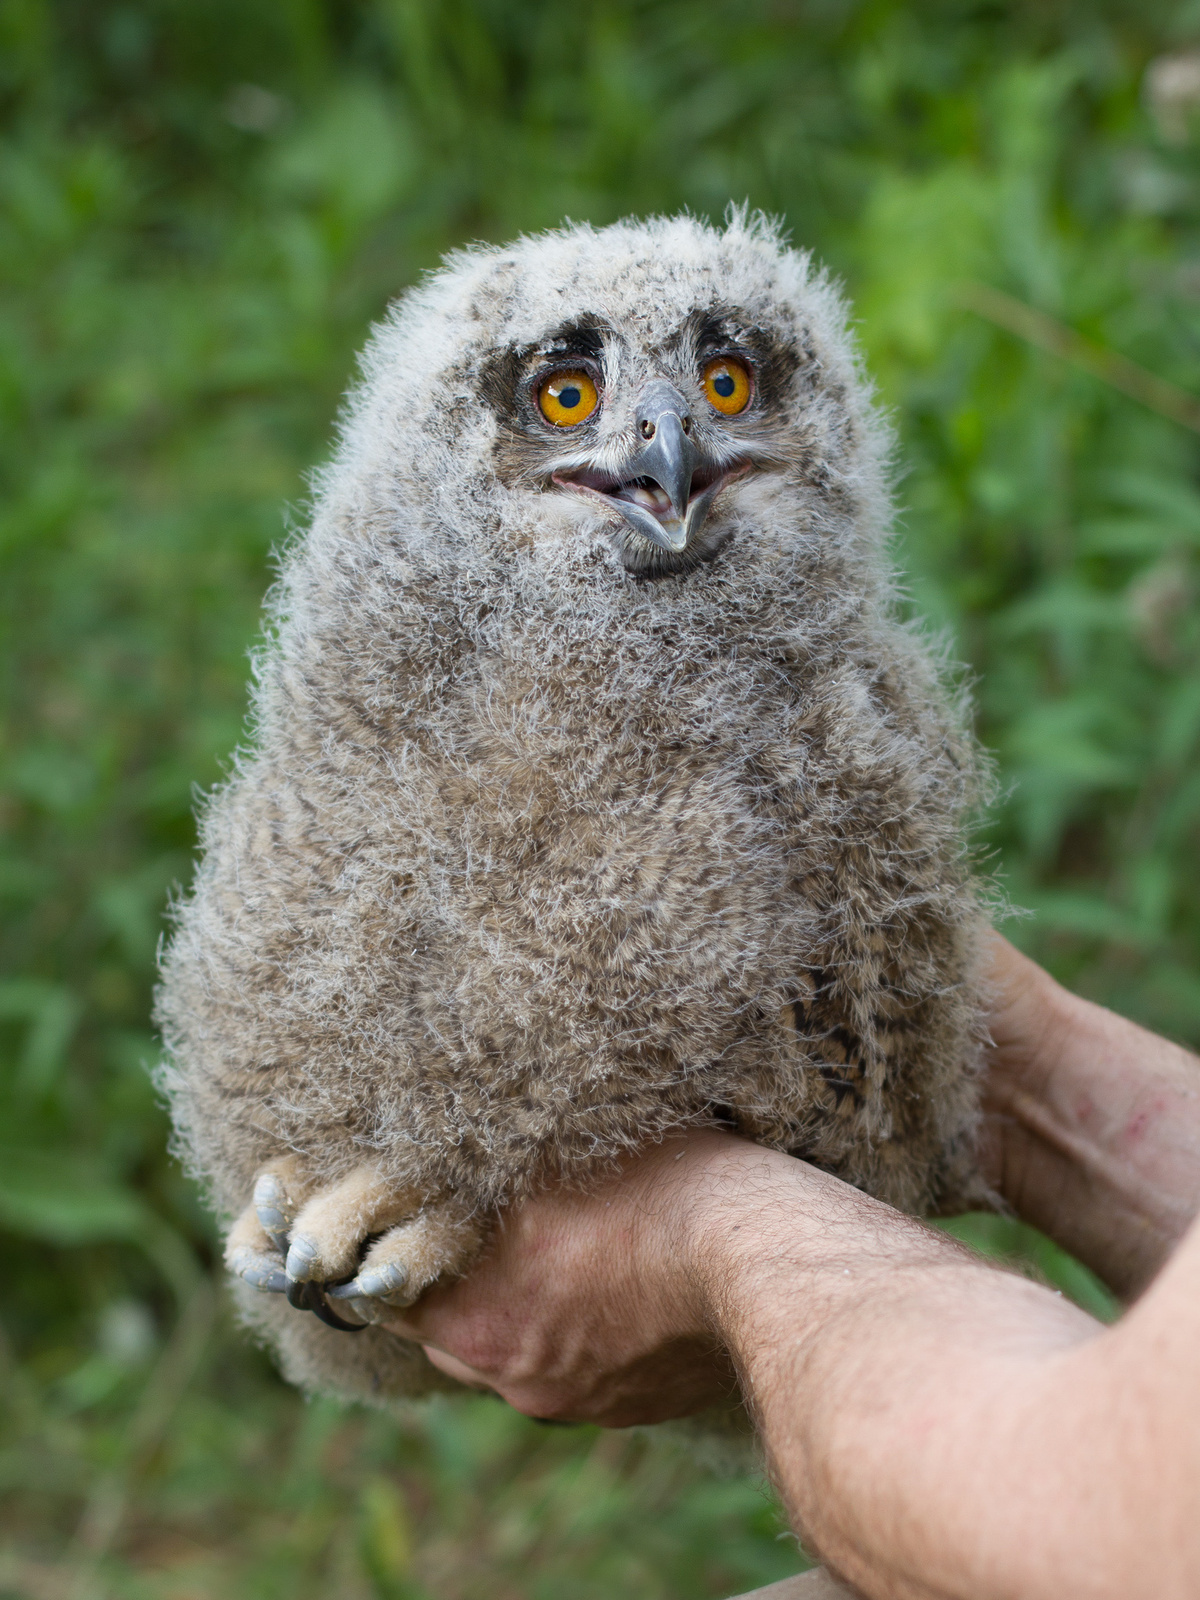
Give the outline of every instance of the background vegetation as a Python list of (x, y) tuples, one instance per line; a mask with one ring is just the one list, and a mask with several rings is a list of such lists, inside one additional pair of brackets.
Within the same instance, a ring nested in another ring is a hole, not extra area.
[[(774, 210), (849, 281), (871, 364), (902, 435), (902, 553), (915, 605), (947, 628), (978, 677), (979, 724), (1007, 784), (986, 831), (1010, 897), (1033, 912), (1015, 936), (1069, 983), (1177, 1037), (1200, 1042), (1200, 493), (1197, 488), (1200, 369), (1200, 164), (1191, 134), (1200, 10), (1153, 0), (594, 0), (0, 0), (0, 618), (4, 633), (0, 719), (0, 1188), (1, 1594), (38, 1597), (382, 1596), (381, 1600), (724, 1596), (801, 1565), (760, 1485), (712, 1478), (665, 1441), (540, 1428), (483, 1399), (392, 1420), (301, 1403), (228, 1326), (206, 1217), (164, 1152), (166, 1129), (143, 1070), (157, 1050), (146, 1021), (164, 898), (190, 871), (193, 790), (216, 780), (242, 726), (246, 662), (273, 549), (303, 506), (305, 469), (321, 456), (356, 347), (389, 297), (460, 240), (681, 206), (720, 216), (731, 197)], [(965, 1225), (990, 1248), (1023, 1249), (1100, 1311), (1102, 1291), (1041, 1241), (996, 1222)]]

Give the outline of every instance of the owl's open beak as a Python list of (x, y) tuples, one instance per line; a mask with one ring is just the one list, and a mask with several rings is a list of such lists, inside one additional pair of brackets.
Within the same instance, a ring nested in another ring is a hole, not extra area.
[(553, 473), (555, 484), (606, 501), (631, 527), (661, 549), (676, 555), (684, 551), (701, 529), (717, 492), (726, 482), (750, 469), (748, 460), (720, 464), (708, 460), (693, 438), (693, 421), (688, 403), (674, 386), (662, 379), (651, 382), (640, 395), (634, 421), (641, 444), (617, 474), (587, 468)]
[(642, 393), (636, 416), (637, 433), (646, 442), (629, 463), (629, 492), (617, 496), (619, 508), (632, 525), (661, 547), (678, 554), (686, 545), (689, 537), (688, 519), (694, 470), (700, 455), (691, 437), (692, 419), (686, 401), (671, 384), (658, 380)]

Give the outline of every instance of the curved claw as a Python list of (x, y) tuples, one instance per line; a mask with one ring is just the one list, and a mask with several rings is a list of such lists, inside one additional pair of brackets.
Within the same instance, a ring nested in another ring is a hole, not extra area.
[(230, 1270), (250, 1285), (265, 1292), (282, 1293), (287, 1291), (287, 1277), (279, 1258), (245, 1247), (234, 1249), (230, 1254), (228, 1262)]
[(298, 1281), (290, 1278), (285, 1281), (288, 1302), (296, 1309), (310, 1311), (329, 1326), (341, 1331), (360, 1332), (368, 1325), (368, 1321), (354, 1322), (345, 1319), (328, 1303), (323, 1286), (313, 1281)]
[(251, 1203), (232, 1226), (225, 1245), (230, 1266), (248, 1282), (268, 1292), (285, 1293), (291, 1307), (310, 1312), (331, 1327), (353, 1333), (387, 1321), (441, 1277), (463, 1270), (482, 1243), (482, 1221), (455, 1196), (427, 1196), (417, 1189), (396, 1185), (373, 1163), (364, 1164), (327, 1186), (314, 1186), (298, 1157), (286, 1156), (257, 1172)]
[(285, 1279), (285, 1291), (289, 1304), (294, 1308), (300, 1310), (311, 1310), (311, 1293), (317, 1286), (305, 1280), (298, 1280), (288, 1275)]
[(367, 1320), (360, 1322), (352, 1322), (345, 1319), (329, 1305), (324, 1293), (314, 1285), (316, 1292), (313, 1296), (309, 1309), (325, 1324), (340, 1331), (357, 1332), (364, 1331), (369, 1324)]

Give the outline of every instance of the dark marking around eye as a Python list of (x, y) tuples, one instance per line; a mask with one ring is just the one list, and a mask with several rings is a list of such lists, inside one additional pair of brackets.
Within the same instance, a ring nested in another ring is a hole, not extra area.
[[(501, 482), (510, 487), (541, 468), (546, 458), (545, 419), (538, 409), (537, 387), (532, 381), (538, 369), (575, 367), (591, 372), (599, 383), (609, 325), (597, 316), (586, 315), (548, 330), (536, 343), (509, 346), (485, 357), (478, 370), (478, 395), (496, 419), (497, 429), (493, 452), (494, 469)], [(568, 393), (574, 387), (568, 384), (561, 398), (566, 409), (573, 410), (584, 400), (581, 392)]]
[[(710, 360), (724, 356), (740, 357), (754, 372), (754, 411), (763, 420), (788, 421), (794, 405), (794, 385), (798, 373), (812, 366), (813, 356), (802, 330), (796, 335), (781, 327), (766, 327), (752, 320), (746, 312), (733, 305), (720, 303), (690, 312), (665, 348), (673, 351), (689, 347), (701, 367)], [(723, 376), (712, 384), (718, 395), (730, 396), (729, 380)]]

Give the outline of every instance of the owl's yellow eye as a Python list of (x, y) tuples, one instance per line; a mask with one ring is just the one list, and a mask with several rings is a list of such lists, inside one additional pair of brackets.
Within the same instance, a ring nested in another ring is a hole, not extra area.
[(749, 402), (751, 391), (750, 371), (740, 362), (728, 357), (721, 357), (709, 362), (703, 369), (702, 380), (706, 397), (718, 412), (727, 415), (735, 415), (744, 410)]
[(558, 427), (567, 427), (583, 421), (592, 415), (598, 404), (598, 392), (595, 384), (587, 372), (581, 369), (566, 369), (553, 374), (541, 385), (538, 396), (540, 410), (547, 421)]

